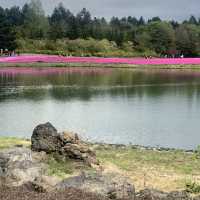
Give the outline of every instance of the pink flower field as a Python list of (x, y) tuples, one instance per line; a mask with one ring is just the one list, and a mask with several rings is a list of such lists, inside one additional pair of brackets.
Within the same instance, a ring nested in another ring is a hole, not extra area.
[(81, 63), (102, 64), (123, 64), (142, 65), (200, 65), (200, 58), (154, 58), (150, 59), (138, 58), (107, 58), (87, 57), (68, 57), (49, 55), (20, 55), (22, 56), (5, 57), (1, 57), (0, 59), (0, 63), (34, 63), (38, 62), (49, 63)]

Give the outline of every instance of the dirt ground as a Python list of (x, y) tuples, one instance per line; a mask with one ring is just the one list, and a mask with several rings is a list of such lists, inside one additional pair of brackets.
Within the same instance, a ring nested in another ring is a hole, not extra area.
[(0, 200), (109, 200), (99, 196), (98, 196), (94, 194), (86, 193), (82, 191), (74, 189), (68, 189), (64, 191), (59, 191), (48, 193), (39, 193), (35, 191), (32, 190), (31, 186), (27, 185), (25, 186), (23, 186), (14, 188), (10, 188), (1, 186), (0, 189)]

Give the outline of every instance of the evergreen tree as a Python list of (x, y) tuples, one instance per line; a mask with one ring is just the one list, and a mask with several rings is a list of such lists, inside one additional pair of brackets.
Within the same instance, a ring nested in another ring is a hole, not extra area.
[(33, 39), (40, 39), (46, 37), (49, 27), (48, 21), (46, 17), (45, 16), (44, 10), (43, 10), (41, 1), (39, 0), (30, 0), (32, 1), (29, 4), (25, 4), (22, 10), (23, 19), (23, 23), (22, 32), (23, 32), (22, 36), (25, 37)]
[(78, 37), (80, 37), (84, 39), (85, 39), (91, 36), (92, 28), (92, 21), (90, 12), (85, 8), (84, 8), (77, 14), (76, 18), (76, 22), (77, 30)]
[(13, 50), (16, 48), (16, 41), (15, 43), (16, 37), (15, 33), (12, 29), (12, 25), (7, 18), (6, 13), (3, 8), (0, 7), (0, 49), (4, 49)]
[(76, 38), (76, 34), (77, 35), (75, 31), (76, 30), (75, 23), (75, 18), (73, 14), (68, 10), (65, 9), (62, 3), (60, 3), (54, 10), (52, 15), (49, 19), (49, 22), (51, 26), (50, 35), (51, 38), (54, 39), (64, 38), (68, 37), (68, 38), (72, 39)]
[(195, 16), (192, 15), (189, 20), (188, 23), (191, 24), (198, 25), (198, 21), (195, 17)]
[(174, 31), (172, 27), (169, 23), (165, 22), (151, 22), (148, 26), (148, 33), (150, 37), (151, 48), (157, 52), (158, 53), (163, 53), (167, 51), (175, 49), (175, 35)]

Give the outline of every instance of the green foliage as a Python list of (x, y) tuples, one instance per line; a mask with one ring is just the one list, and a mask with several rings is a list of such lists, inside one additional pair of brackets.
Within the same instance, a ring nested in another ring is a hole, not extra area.
[(36, 53), (57, 55), (70, 56), (89, 56), (112, 57), (131, 57), (147, 55), (156, 55), (155, 52), (151, 51), (147, 51), (139, 52), (134, 49), (132, 42), (127, 42), (122, 44), (124, 45), (120, 48), (117, 46), (115, 42), (109, 41), (105, 39), (101, 40), (96, 40), (92, 38), (90, 38), (86, 40), (82, 39), (71, 40), (67, 39), (60, 39), (55, 41), (51, 40), (46, 40), (18, 39), (17, 41), (18, 47), (17, 51), (21, 53)]
[(11, 21), (10, 23), (7, 19), (7, 15), (5, 10), (4, 12), (4, 9), (0, 7), (0, 49), (5, 49), (14, 50), (16, 47), (16, 42), (15, 44), (16, 36), (15, 32), (16, 31), (12, 30), (12, 26)]
[(49, 27), (48, 20), (45, 16), (44, 10), (43, 10), (41, 1), (39, 0), (30, 0), (32, 1), (28, 4), (25, 4), (22, 10), (23, 20), (23, 24), (21, 30), (21, 36), (24, 37), (35, 39), (38, 38), (42, 38), (46, 37)]
[(57, 176), (63, 178), (68, 174), (72, 174), (73, 172), (73, 167), (71, 161), (66, 158), (64, 160), (62, 155), (61, 157), (59, 154), (50, 154), (48, 157), (48, 158), (46, 162), (48, 165), (48, 172), (47, 170), (48, 175), (53, 176)]
[(158, 53), (160, 53), (168, 51), (172, 49), (175, 49), (175, 35), (174, 31), (172, 27), (169, 23), (165, 22), (155, 21), (157, 22), (152, 22), (148, 25), (147, 30), (147, 31), (150, 41), (147, 41), (150, 43), (151, 49), (155, 50)]
[[(16, 49), (16, 45), (15, 41), (17, 36), (18, 44), (18, 49), (22, 52), (39, 52), (44, 51), (51, 54), (55, 53), (67, 55), (69, 54), (83, 56), (123, 56), (128, 57), (152, 54), (151, 56), (167, 54), (173, 56), (171, 52), (178, 52), (187, 56), (200, 56), (200, 22), (193, 16), (182, 23), (174, 21), (163, 21), (158, 17), (154, 17), (146, 21), (142, 16), (138, 19), (132, 16), (119, 18), (113, 16), (109, 22), (104, 18), (92, 17), (90, 12), (85, 7), (75, 15), (69, 10), (64, 7), (62, 3), (58, 5), (50, 16), (46, 16), (42, 6), (41, 0), (33, 0), (25, 4), (22, 9), (18, 7), (13, 7), (9, 9), (0, 8), (0, 48)], [(31, 42), (30, 39), (35, 40)]]
[(195, 151), (194, 157), (197, 159), (199, 159), (200, 157), (200, 145), (198, 145)]
[(116, 165), (122, 169), (127, 171), (131, 171), (134, 169), (142, 169), (139, 167), (147, 167), (147, 169), (152, 167), (154, 168), (161, 169), (165, 169), (167, 170), (176, 172), (177, 174), (192, 175), (198, 173), (200, 169), (200, 160), (195, 157), (194, 158), (194, 154), (189, 154), (185, 152), (180, 150), (173, 151), (157, 151), (151, 150), (135, 149), (130, 147), (122, 148), (108, 147), (106, 148), (100, 147), (96, 149), (95, 149), (98, 157), (101, 161), (106, 162), (111, 162)]
[(23, 139), (12, 137), (0, 137), (0, 149), (4, 149), (12, 147), (18, 145), (20, 145), (28, 147), (30, 146), (30, 141), (25, 139)]
[(200, 185), (198, 183), (190, 181), (189, 181), (185, 184), (186, 190), (187, 192), (191, 193), (196, 194), (200, 193)]
[(200, 30), (199, 26), (192, 24), (181, 24), (176, 30), (176, 43), (177, 49), (182, 51), (184, 54), (189, 56), (194, 55), (196, 56), (199, 55), (200, 47)]

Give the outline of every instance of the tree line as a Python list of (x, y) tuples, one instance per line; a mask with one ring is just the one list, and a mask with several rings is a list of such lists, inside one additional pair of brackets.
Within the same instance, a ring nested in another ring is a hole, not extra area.
[(146, 53), (158, 55), (177, 55), (184, 54), (184, 56), (200, 56), (200, 19), (197, 19), (193, 16), (183, 22), (171, 21), (164, 21), (157, 17), (146, 20), (142, 17), (138, 18), (131, 16), (119, 18), (113, 16), (109, 21), (103, 18), (92, 17), (90, 12), (85, 7), (75, 15), (70, 10), (65, 8), (62, 3), (56, 6), (52, 14), (47, 16), (45, 13), (40, 0), (31, 0), (31, 2), (26, 4), (21, 8), (16, 6), (4, 9), (0, 6), (0, 48), (13, 50), (18, 49), (22, 51), (41, 50), (48, 52), (63, 51), (68, 53), (70, 52), (78, 55), (82, 52), (92, 55), (105, 56), (106, 52), (118, 52), (119, 56), (131, 56), (141, 54), (145, 55)]

